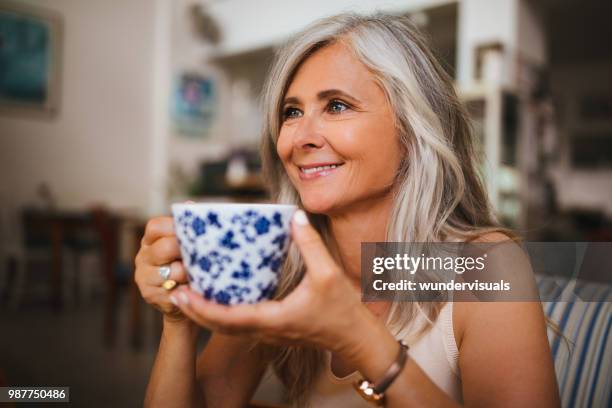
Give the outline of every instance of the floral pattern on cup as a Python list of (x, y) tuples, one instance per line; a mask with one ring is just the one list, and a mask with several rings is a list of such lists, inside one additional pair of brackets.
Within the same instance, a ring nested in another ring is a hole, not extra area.
[(180, 245), (183, 262), (187, 269), (191, 288), (202, 294), (204, 298), (221, 304), (230, 305), (245, 303), (256, 303), (272, 297), (276, 291), (279, 274), (287, 254), (289, 243), (289, 222), (297, 207), (288, 205), (240, 204), (173, 204), (172, 209), (177, 237)]

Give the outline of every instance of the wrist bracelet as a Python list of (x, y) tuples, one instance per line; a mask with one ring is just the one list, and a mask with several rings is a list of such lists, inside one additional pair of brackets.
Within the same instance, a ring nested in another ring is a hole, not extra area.
[(395, 360), (387, 370), (383, 376), (378, 382), (374, 383), (364, 378), (356, 382), (354, 386), (358, 393), (367, 401), (377, 406), (384, 406), (384, 393), (389, 387), (401, 372), (407, 360), (407, 354), (409, 347), (399, 339), (400, 349)]

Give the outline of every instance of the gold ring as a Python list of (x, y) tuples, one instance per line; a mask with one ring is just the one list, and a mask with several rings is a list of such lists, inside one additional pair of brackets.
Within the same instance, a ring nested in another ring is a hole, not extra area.
[(162, 286), (165, 290), (170, 291), (176, 287), (177, 283), (176, 281), (172, 280), (168, 279), (170, 280), (165, 280), (162, 285)]

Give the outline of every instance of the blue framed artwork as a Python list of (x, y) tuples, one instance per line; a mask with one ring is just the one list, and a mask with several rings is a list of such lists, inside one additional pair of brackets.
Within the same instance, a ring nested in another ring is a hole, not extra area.
[(59, 78), (60, 44), (62, 31), (61, 19), (57, 13), (49, 10), (14, 2), (2, 1), (0, 5), (0, 113), (26, 113), (50, 115), (57, 111), (59, 95)]
[(180, 133), (184, 135), (198, 137), (203, 137), (207, 136), (216, 118), (218, 109), (217, 92), (215, 82), (211, 77), (203, 75), (199, 73), (185, 72), (176, 77), (174, 90), (172, 114), (174, 127)]

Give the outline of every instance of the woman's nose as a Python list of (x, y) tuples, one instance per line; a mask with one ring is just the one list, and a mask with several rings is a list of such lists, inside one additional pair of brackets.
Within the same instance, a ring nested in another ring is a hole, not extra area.
[(300, 122), (294, 134), (293, 143), (295, 149), (307, 149), (305, 150), (321, 148), (325, 143), (325, 139), (322, 134), (317, 118), (309, 115), (304, 115), (300, 120)]

